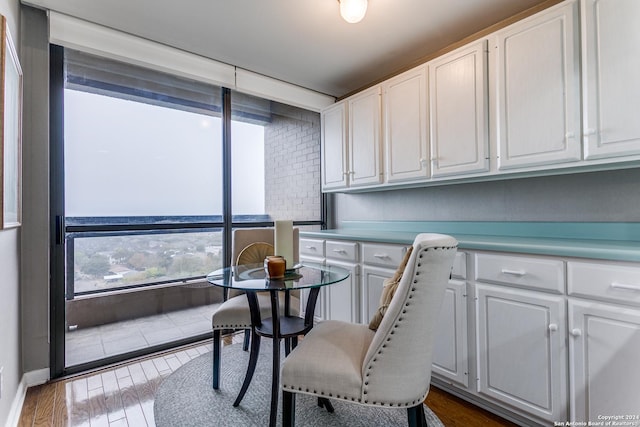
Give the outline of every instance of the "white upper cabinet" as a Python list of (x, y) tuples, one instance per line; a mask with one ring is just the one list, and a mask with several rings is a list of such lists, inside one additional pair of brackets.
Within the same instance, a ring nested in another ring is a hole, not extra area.
[(383, 85), (383, 106), (386, 156), (385, 154), (386, 176), (386, 182), (414, 181), (429, 178), (427, 106), (427, 75), (426, 66), (420, 66), (386, 81)]
[(325, 110), (322, 115), (322, 191), (355, 191), (437, 185), (447, 180), (468, 181), (516, 174), (547, 175), (568, 168), (581, 171), (627, 167), (620, 162), (640, 163), (640, 80), (638, 76), (640, 69), (640, 0), (567, 0), (534, 14), (341, 101)]
[(582, 7), (583, 40), (582, 55), (583, 64), (584, 136), (585, 158), (589, 159), (640, 154), (640, 121), (638, 115), (640, 108), (640, 32), (637, 27), (640, 20), (640, 0), (583, 0)]
[(575, 1), (556, 6), (519, 22), (495, 33), (495, 98), (497, 115), (495, 119), (499, 170), (577, 161), (581, 159), (580, 122), (580, 83), (577, 4)]
[(382, 182), (381, 130), (381, 88), (377, 86), (348, 99), (349, 137), (349, 171), (349, 186), (354, 186), (378, 184)]
[(322, 190), (346, 188), (348, 184), (347, 163), (347, 126), (346, 107), (344, 103), (337, 103), (323, 111), (321, 118), (321, 162)]
[(443, 56), (429, 63), (429, 96), (431, 161), (433, 177), (489, 171), (489, 138), (487, 102), (487, 42), (483, 40)]

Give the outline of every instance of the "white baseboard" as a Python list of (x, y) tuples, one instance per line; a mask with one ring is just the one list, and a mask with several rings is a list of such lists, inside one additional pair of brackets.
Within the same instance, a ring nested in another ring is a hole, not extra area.
[(19, 384), (6, 421), (5, 427), (18, 427), (22, 409), (28, 388), (34, 386), (43, 384), (49, 380), (49, 368), (39, 370), (27, 372), (24, 374)]
[(41, 369), (24, 373), (23, 377), (23, 381), (24, 381), (27, 387), (30, 387), (46, 383), (49, 379), (50, 372), (49, 368)]

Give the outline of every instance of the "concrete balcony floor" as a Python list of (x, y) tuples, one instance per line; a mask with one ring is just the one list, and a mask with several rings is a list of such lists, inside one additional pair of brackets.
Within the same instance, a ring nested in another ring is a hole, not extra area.
[(173, 311), (164, 314), (154, 315), (71, 331), (67, 331), (65, 339), (65, 347), (66, 366), (71, 366), (157, 345), (189, 337), (211, 332), (211, 316), (221, 303), (213, 304)]

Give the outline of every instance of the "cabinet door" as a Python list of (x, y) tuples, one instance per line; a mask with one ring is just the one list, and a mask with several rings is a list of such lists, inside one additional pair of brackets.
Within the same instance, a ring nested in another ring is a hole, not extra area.
[[(326, 301), (326, 287), (320, 288), (320, 291), (316, 303), (314, 314), (314, 319), (318, 321), (326, 319), (325, 313)], [(310, 291), (309, 289), (300, 289), (300, 310), (301, 316), (305, 316), (306, 312), (306, 308)], [(303, 262), (321, 265), (325, 265), (324, 259), (304, 256), (300, 256), (300, 261)]]
[(321, 149), (322, 153), (321, 160), (322, 190), (333, 189), (346, 188), (348, 184), (347, 167), (347, 146), (346, 107), (344, 103), (338, 103), (323, 111), (321, 118), (321, 127), (322, 125), (321, 138), (322, 142)]
[(358, 269), (358, 265), (354, 264), (337, 262), (332, 260), (326, 259), (326, 266), (332, 265), (344, 268), (350, 271), (350, 276), (344, 281), (323, 287), (326, 291), (326, 305), (325, 314), (327, 319), (338, 320), (355, 323), (359, 322), (359, 294), (358, 290), (359, 284)]
[(392, 277), (396, 269), (376, 267), (364, 265), (362, 270), (361, 305), (361, 321), (368, 324), (380, 305), (380, 300), (385, 279)]
[(565, 420), (567, 396), (566, 389), (567, 354), (565, 345), (566, 331), (565, 311), (563, 297), (530, 291), (478, 284), (476, 289), (477, 303), (476, 309), (477, 323), (478, 392), (487, 398), (508, 404), (548, 422)]
[(419, 67), (386, 81), (384, 85), (383, 99), (385, 122), (384, 120), (386, 154), (385, 158), (386, 176), (387, 182), (395, 182), (421, 179), (429, 177), (427, 114), (427, 80), (426, 67)]
[(378, 184), (382, 182), (380, 123), (381, 123), (381, 109), (380, 105), (381, 89), (377, 86), (358, 95), (348, 100), (349, 134), (349, 183), (350, 187), (365, 185)]
[(585, 158), (589, 159), (627, 155), (640, 154), (640, 121), (637, 116), (640, 109), (640, 81), (638, 74), (640, 67), (640, 32), (637, 25), (640, 20), (640, 3), (636, 0), (584, 0), (582, 4), (583, 30), (583, 48), (582, 52), (584, 85), (585, 127), (584, 132)]
[(550, 164), (581, 160), (580, 121), (579, 65), (577, 43), (577, 4), (573, 2), (535, 15), (496, 33), (496, 84), (498, 166), (500, 170), (529, 166)]
[(466, 282), (458, 280), (451, 280), (446, 290), (436, 332), (432, 365), (433, 373), (464, 387), (468, 388), (468, 370), (469, 366), (467, 337), (467, 327)]
[(432, 170), (433, 177), (488, 171), (489, 167), (488, 143), (487, 86), (486, 62), (487, 54), (487, 44), (484, 40), (459, 50), (455, 51), (429, 63), (430, 138)]
[[(598, 420), (601, 415), (640, 416), (640, 370), (638, 366), (640, 351), (640, 310), (586, 301), (569, 300), (570, 335), (569, 346), (571, 372), (570, 376), (571, 420), (580, 421)], [(640, 420), (636, 419), (623, 419), (637, 424)]]

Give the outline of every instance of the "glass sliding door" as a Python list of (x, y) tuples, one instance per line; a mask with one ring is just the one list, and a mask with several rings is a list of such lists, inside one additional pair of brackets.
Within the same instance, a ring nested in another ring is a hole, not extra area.
[(64, 59), (64, 162), (65, 308), (64, 348), (65, 368), (82, 367), (143, 352), (210, 333), (211, 315), (223, 298), (221, 290), (206, 285), (204, 275), (223, 266), (222, 147), (221, 88), (66, 49)]
[(320, 114), (200, 82), (52, 45), (51, 49), (51, 228), (56, 230), (52, 237), (52, 378), (210, 337), (212, 314), (224, 298), (222, 290), (208, 285), (204, 276), (230, 262), (232, 228), (244, 227), (271, 227), (276, 219), (290, 219), (301, 229), (319, 229), (325, 224), (324, 199), (320, 190)]

